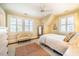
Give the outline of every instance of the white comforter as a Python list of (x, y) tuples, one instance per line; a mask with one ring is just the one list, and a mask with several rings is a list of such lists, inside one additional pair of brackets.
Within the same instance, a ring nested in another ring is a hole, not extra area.
[(69, 43), (65, 42), (64, 43), (64, 38), (67, 36), (55, 34), (45, 34), (47, 35), (42, 35), (40, 38), (40, 43), (42, 43), (57, 51), (62, 54), (64, 54), (64, 53), (68, 47), (69, 45)]

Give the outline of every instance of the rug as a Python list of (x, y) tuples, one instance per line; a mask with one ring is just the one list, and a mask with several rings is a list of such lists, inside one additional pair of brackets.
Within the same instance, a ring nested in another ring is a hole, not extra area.
[(16, 49), (16, 56), (49, 56), (49, 55), (44, 49), (40, 47), (41, 46), (35, 43), (32, 43), (24, 46), (18, 47)]

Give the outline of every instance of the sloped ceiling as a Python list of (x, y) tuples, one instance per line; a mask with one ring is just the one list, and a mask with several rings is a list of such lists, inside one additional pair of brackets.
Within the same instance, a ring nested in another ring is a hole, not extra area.
[[(79, 4), (75, 4), (71, 3), (73, 4), (69, 3), (71, 4), (63, 3), (3, 3), (5, 4), (0, 4), (1, 7), (5, 10), (6, 10), (6, 12), (12, 11), (13, 12), (21, 13), (21, 14), (25, 15), (25, 14), (38, 17), (42, 17), (47, 15), (50, 14), (54, 14), (54, 15), (67, 11), (75, 10), (73, 9), (79, 8)], [(40, 12), (41, 8), (41, 6), (43, 10), (43, 7), (45, 11), (46, 10), (45, 12)]]

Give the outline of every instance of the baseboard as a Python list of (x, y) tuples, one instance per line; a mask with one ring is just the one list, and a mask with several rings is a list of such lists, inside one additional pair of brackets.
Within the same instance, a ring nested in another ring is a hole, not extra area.
[(14, 42), (12, 43), (8, 43), (8, 45), (15, 44), (19, 42)]
[(30, 41), (32, 39), (27, 39), (29, 40), (18, 41), (18, 43), (21, 43)]
[(7, 44), (9, 45), (19, 43), (27, 42), (33, 40), (33, 39), (37, 39), (38, 38), (35, 38), (31, 39), (20, 41), (15, 42)]

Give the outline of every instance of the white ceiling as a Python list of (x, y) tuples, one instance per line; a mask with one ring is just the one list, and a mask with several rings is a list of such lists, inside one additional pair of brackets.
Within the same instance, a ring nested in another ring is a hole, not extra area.
[[(45, 16), (52, 13), (53, 14), (57, 14), (61, 13), (65, 11), (70, 11), (74, 9), (79, 7), (79, 4), (75, 3), (77, 4), (68, 4), (64, 3), (66, 4), (62, 3), (64, 4), (60, 3), (3, 3), (5, 4), (0, 4), (2, 8), (3, 8), (7, 11), (10, 11), (15, 12), (15, 11), (19, 13), (25, 14), (25, 13), (29, 15), (34, 16), (40, 17), (41, 16)], [(41, 8), (43, 9), (44, 8), (46, 11), (42, 13), (40, 12)], [(44, 6), (45, 7), (43, 7), (43, 6)]]

